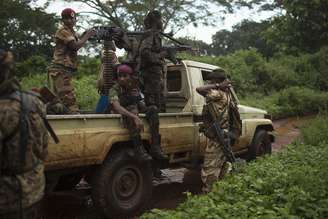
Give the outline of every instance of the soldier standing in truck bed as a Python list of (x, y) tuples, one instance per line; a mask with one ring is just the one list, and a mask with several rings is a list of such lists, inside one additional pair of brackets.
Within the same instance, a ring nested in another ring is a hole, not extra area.
[(86, 42), (89, 38), (95, 34), (95, 31), (92, 29), (88, 30), (79, 40), (74, 30), (74, 27), (76, 23), (76, 14), (74, 10), (69, 8), (67, 8), (62, 11), (61, 15), (63, 24), (57, 31), (55, 35), (55, 42), (56, 44), (52, 62), (49, 68), (49, 73), (50, 85), (54, 93), (59, 97), (62, 102), (68, 109), (71, 114), (79, 113), (79, 108), (77, 104), (74, 89), (72, 85), (72, 78), (73, 74), (77, 71), (77, 52)]
[(140, 69), (144, 88), (145, 102), (147, 109), (146, 116), (151, 128), (151, 143), (152, 141), (150, 152), (153, 158), (161, 160), (167, 159), (167, 156), (162, 152), (161, 145), (161, 137), (159, 133), (159, 116), (158, 114), (163, 104), (164, 98), (163, 92), (164, 86), (163, 70), (165, 63), (164, 59), (167, 55), (167, 52), (163, 50), (160, 35), (161, 30), (162, 32), (162, 21), (160, 11), (150, 11), (144, 20), (145, 32), (139, 49), (140, 57)]

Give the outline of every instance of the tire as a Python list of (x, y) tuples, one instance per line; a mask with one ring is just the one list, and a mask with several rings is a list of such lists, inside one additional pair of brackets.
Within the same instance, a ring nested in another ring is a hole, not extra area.
[(147, 205), (151, 197), (152, 191), (152, 171), (150, 162), (141, 162), (136, 159), (133, 149), (126, 148), (123, 150), (115, 151), (105, 160), (103, 164), (97, 172), (93, 180), (92, 198), (95, 205), (107, 218), (124, 218), (141, 212)]
[(75, 187), (80, 181), (82, 177), (81, 175), (77, 174), (69, 174), (71, 175), (67, 175), (60, 177), (58, 182), (55, 188), (56, 191), (67, 190), (71, 190), (75, 188)]
[(272, 150), (270, 137), (267, 132), (266, 130), (261, 129), (257, 131), (256, 132), (252, 142), (250, 146), (249, 146), (247, 159), (248, 161), (256, 159), (256, 157), (265, 155), (266, 154), (271, 154)]

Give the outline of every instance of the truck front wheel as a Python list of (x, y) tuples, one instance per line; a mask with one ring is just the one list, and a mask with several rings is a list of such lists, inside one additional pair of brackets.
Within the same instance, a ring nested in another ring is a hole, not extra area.
[(247, 157), (249, 161), (252, 160), (256, 159), (257, 156), (261, 156), (265, 154), (270, 154), (272, 150), (270, 137), (267, 132), (266, 130), (260, 129), (261, 130), (257, 130), (255, 134), (252, 142), (248, 150), (248, 155)]
[(95, 206), (100, 209), (107, 218), (127, 217), (135, 214), (141, 211), (147, 205), (152, 193), (152, 172), (150, 162), (141, 162), (137, 160), (132, 149), (126, 149), (117, 151), (110, 155), (97, 172), (95, 177), (93, 180), (93, 184), (92, 195)]

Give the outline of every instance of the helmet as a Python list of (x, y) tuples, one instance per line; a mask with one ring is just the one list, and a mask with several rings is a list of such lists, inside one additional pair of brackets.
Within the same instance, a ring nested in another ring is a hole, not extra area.
[(117, 73), (126, 73), (130, 75), (132, 75), (134, 73), (133, 70), (129, 65), (125, 64), (122, 64), (118, 66), (117, 69)]
[(73, 9), (69, 8), (65, 8), (61, 13), (62, 20), (63, 19), (67, 19), (74, 18), (76, 17), (76, 13)]

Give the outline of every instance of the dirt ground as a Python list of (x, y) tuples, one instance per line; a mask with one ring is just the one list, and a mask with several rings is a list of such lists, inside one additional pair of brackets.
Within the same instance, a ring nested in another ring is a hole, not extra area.
[[(163, 209), (173, 209), (177, 207), (179, 203), (183, 202), (186, 198), (185, 192), (189, 191), (193, 194), (199, 194), (201, 191), (200, 171), (189, 171), (183, 167), (179, 169), (171, 170), (164, 170), (163, 173), (164, 177), (159, 180), (157, 179), (153, 181), (154, 186), (150, 209), (156, 208)], [(55, 192), (48, 196), (45, 203), (46, 209), (47, 219), (98, 219), (102, 218), (93, 207), (90, 197), (90, 187), (82, 182), (77, 188), (76, 190), (67, 192)], [(308, 117), (283, 119), (274, 121), (275, 131), (275, 142), (272, 146), (274, 152), (279, 151), (285, 145), (290, 143), (300, 136), (300, 127), (308, 122), (313, 117), (309, 116)]]

